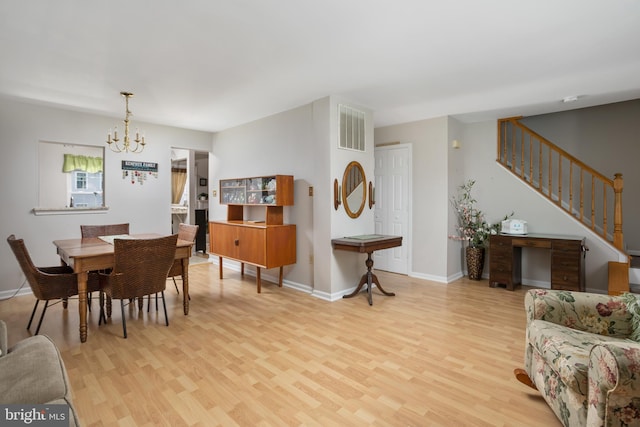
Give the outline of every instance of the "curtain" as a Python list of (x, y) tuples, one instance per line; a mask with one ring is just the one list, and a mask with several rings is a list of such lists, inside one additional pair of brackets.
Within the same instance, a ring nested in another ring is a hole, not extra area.
[(75, 170), (86, 171), (84, 172), (92, 173), (103, 172), (103, 157), (92, 157), (80, 155), (64, 154), (63, 171), (65, 173), (71, 172)]
[(172, 182), (172, 204), (176, 204), (180, 203), (184, 190), (185, 185), (187, 178), (187, 171), (184, 169), (178, 169), (172, 168), (171, 180)]

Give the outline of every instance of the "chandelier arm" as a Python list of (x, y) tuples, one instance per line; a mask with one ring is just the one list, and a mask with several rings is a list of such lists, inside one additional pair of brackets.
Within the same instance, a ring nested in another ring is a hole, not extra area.
[(124, 152), (139, 153), (143, 151), (146, 144), (144, 139), (144, 135), (141, 139), (137, 130), (134, 141), (136, 143), (134, 148), (132, 148), (130, 140), (129, 131), (130, 117), (132, 114), (129, 108), (129, 98), (134, 95), (132, 93), (123, 91), (119, 93), (125, 98), (124, 135), (122, 139), (123, 140), (122, 145), (118, 144), (120, 140), (117, 133), (117, 126), (112, 139), (111, 131), (109, 131), (106, 143), (112, 151), (117, 153)]

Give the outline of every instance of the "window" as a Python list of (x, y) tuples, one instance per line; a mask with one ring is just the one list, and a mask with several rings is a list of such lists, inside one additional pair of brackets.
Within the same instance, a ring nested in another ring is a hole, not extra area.
[[(69, 192), (70, 196), (70, 207), (99, 207), (103, 205), (102, 200), (103, 191), (102, 190), (102, 172), (91, 173), (78, 170), (71, 172), (71, 187)], [(73, 206), (71, 206), (71, 200), (73, 200)]]
[(104, 148), (100, 146), (89, 146), (40, 141), (38, 148), (39, 163), (38, 172), (38, 205), (34, 210), (34, 214), (50, 214), (69, 210), (73, 197), (73, 208), (88, 208), (89, 210), (104, 211), (104, 174), (103, 170)]
[(74, 173), (73, 171), (74, 179), (74, 186), (73, 190), (77, 191), (78, 190), (86, 189), (87, 187), (87, 173), (85, 172), (81, 172), (75, 171)]

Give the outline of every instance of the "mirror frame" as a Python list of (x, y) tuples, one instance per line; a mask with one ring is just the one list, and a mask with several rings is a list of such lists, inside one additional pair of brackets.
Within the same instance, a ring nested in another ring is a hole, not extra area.
[[(343, 175), (342, 188), (342, 201), (347, 215), (352, 218), (358, 218), (364, 209), (367, 198), (367, 185), (366, 176), (362, 165), (356, 161), (352, 161), (346, 167)], [(348, 203), (348, 196), (347, 192), (348, 186), (348, 178), (353, 168), (358, 170), (362, 178), (361, 184), (362, 190), (362, 197), (360, 205), (356, 211), (352, 210)]]

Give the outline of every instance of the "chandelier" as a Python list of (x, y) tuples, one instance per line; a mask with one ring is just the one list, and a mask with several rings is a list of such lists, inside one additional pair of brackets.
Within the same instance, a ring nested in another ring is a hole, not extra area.
[(112, 138), (111, 130), (109, 130), (108, 137), (106, 142), (111, 150), (115, 152), (126, 152), (137, 153), (142, 152), (145, 146), (145, 141), (144, 134), (141, 138), (138, 130), (136, 130), (135, 139), (132, 141), (136, 143), (132, 147), (129, 133), (129, 118), (132, 114), (129, 110), (129, 98), (133, 96), (133, 93), (123, 91), (119, 93), (125, 98), (126, 111), (125, 109), (124, 130), (124, 134), (122, 144), (119, 144), (120, 140), (118, 136), (118, 130), (116, 125)]

